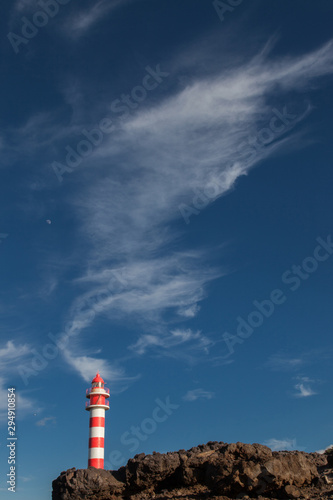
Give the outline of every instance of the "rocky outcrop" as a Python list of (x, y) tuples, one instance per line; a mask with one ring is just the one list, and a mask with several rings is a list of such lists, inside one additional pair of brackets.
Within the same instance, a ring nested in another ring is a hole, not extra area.
[(60, 476), (53, 482), (53, 489), (52, 498), (66, 500), (78, 499), (101, 500), (107, 500), (115, 498), (121, 498), (124, 491), (124, 483), (116, 479), (116, 472), (112, 473), (101, 469), (97, 469), (90, 467), (87, 469), (81, 469), (77, 470), (74, 468), (61, 472)]
[(107, 471), (93, 468), (63, 471), (53, 483), (52, 500), (108, 500), (125, 499), (129, 500), (158, 499), (180, 499), (185, 500), (214, 499), (219, 500), (256, 498), (261, 500), (268, 499), (318, 499), (333, 498), (332, 457), (314, 453), (310, 454), (296, 451), (288, 452), (272, 452), (268, 447), (257, 444), (245, 444), (241, 443), (231, 444), (211, 442), (186, 451), (182, 450), (165, 454), (155, 453), (151, 455), (140, 454), (129, 460), (126, 466), (116, 471)]

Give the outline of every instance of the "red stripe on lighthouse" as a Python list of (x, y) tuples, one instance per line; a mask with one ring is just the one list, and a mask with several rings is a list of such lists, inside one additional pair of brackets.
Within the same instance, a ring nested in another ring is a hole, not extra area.
[(104, 469), (104, 459), (88, 459), (88, 467), (91, 466), (97, 468)]
[(105, 425), (105, 417), (90, 417), (89, 426), (90, 427), (104, 427)]
[(104, 448), (104, 438), (102, 437), (91, 437), (93, 438), (89, 438), (89, 448), (95, 448), (99, 447), (100, 448)]

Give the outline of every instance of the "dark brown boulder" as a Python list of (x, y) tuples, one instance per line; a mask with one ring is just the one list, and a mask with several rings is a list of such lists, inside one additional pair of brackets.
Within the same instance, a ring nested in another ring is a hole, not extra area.
[(115, 478), (111, 471), (107, 471), (90, 467), (87, 469), (70, 469), (61, 473), (59, 477), (52, 483), (53, 488), (52, 499), (71, 500), (75, 499), (98, 500), (107, 500), (121, 498), (124, 490), (124, 484)]

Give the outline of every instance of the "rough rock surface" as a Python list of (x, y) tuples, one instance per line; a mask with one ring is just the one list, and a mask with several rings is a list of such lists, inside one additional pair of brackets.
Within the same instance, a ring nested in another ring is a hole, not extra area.
[(53, 483), (52, 500), (138, 500), (153, 499), (157, 500), (176, 499), (188, 500), (211, 499), (219, 500), (238, 499), (247, 500), (253, 498), (261, 500), (272, 499), (288, 500), (293, 499), (333, 499), (333, 455), (324, 455), (294, 451), (288, 452), (273, 452), (266, 446), (254, 444), (211, 442), (186, 451), (182, 450), (165, 454), (155, 453), (151, 455), (140, 454), (129, 460), (126, 466), (116, 471), (107, 471), (90, 467), (86, 469), (70, 469), (61, 473)]

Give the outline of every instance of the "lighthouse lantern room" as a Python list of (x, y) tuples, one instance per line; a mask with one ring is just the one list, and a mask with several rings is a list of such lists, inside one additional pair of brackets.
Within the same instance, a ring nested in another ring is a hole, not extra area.
[(109, 403), (107, 399), (110, 395), (110, 390), (104, 387), (104, 381), (101, 377), (98, 372), (92, 381), (91, 388), (86, 390), (86, 397), (89, 398), (89, 402), (86, 402), (86, 410), (90, 412), (89, 429), (89, 443), (88, 466), (104, 469), (104, 446), (105, 424), (105, 411), (109, 409)]

